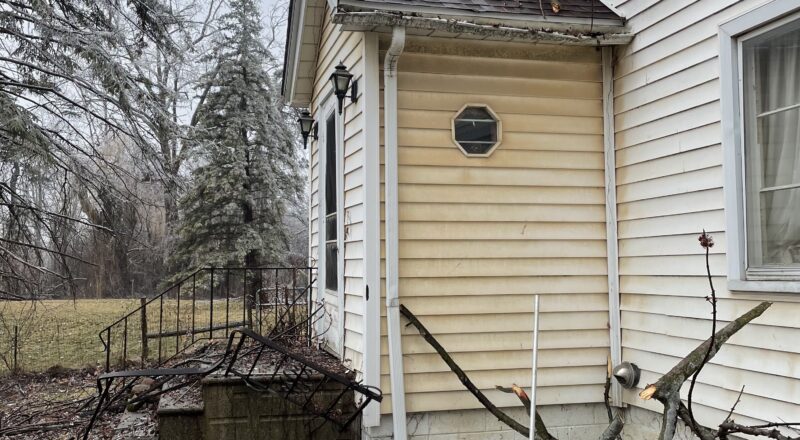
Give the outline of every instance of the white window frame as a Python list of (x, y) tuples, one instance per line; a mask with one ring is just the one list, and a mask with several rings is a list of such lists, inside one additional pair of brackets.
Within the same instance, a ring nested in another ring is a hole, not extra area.
[(800, 19), (800, 4), (795, 0), (774, 0), (721, 24), (719, 29), (722, 119), (725, 185), (725, 202), (728, 273), (728, 288), (732, 291), (800, 293), (800, 279), (770, 280), (755, 280), (747, 278), (746, 208), (745, 202), (744, 147), (743, 133), (744, 121), (742, 105), (741, 42), (773, 27), (781, 20)]
[[(344, 127), (342, 115), (337, 112), (336, 98), (331, 92), (323, 100), (323, 104), (318, 108), (317, 125), (319, 132), (318, 150), (319, 158), (319, 172), (318, 235), (319, 239), (318, 246), (318, 295), (317, 300), (325, 298), (325, 292), (331, 290), (326, 287), (327, 272), (326, 251), (327, 236), (326, 212), (327, 208), (326, 203), (327, 181), (325, 174), (327, 167), (327, 117), (333, 113), (336, 127), (336, 180), (337, 250), (337, 290), (334, 295), (337, 299), (337, 333), (336, 349), (331, 353), (342, 359), (344, 352), (344, 217), (344, 190), (343, 172), (344, 166), (344, 140), (343, 131)], [(324, 327), (316, 330), (323, 331)]]
[[(452, 141), (466, 157), (477, 158), (484, 158), (488, 157), (499, 147), (502, 142), (502, 121), (500, 118), (489, 105), (481, 103), (467, 103), (460, 108), (453, 116), (451, 119), (451, 137)], [(456, 132), (456, 123), (459, 119), (458, 118), (465, 110), (472, 107), (484, 108), (492, 117), (496, 125), (497, 136), (496, 140), (488, 151), (482, 154), (478, 153), (468, 153), (457, 139)]]

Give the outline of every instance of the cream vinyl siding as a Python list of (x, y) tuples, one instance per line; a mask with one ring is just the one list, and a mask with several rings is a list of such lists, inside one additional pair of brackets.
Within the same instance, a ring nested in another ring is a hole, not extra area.
[[(731, 339), (700, 376), (694, 395), (695, 412), (700, 422), (713, 428), (725, 418), (743, 384), (746, 388), (733, 416), (739, 423), (796, 419), (800, 409), (800, 295), (783, 295), (730, 293), (726, 287), (726, 243), (724, 213), (720, 97), (718, 24), (766, 2), (723, 0), (626, 0), (614, 4), (629, 20), (629, 27), (637, 35), (630, 45), (616, 50), (614, 101), (616, 144), (620, 282), (623, 359), (637, 364), (643, 369), (640, 386), (654, 382), (710, 334), (710, 306), (704, 299), (710, 293), (702, 250), (696, 238), (705, 228), (717, 242), (711, 250), (710, 265), (719, 300), (718, 308), (721, 326), (763, 300), (775, 301), (771, 309)], [(625, 402), (661, 412), (661, 404), (639, 400), (638, 389), (624, 392)]]
[[(339, 153), (343, 161), (342, 169), (343, 175), (336, 176), (343, 184), (343, 200), (344, 210), (340, 212), (339, 221), (342, 227), (344, 247), (339, 254), (344, 256), (344, 362), (358, 372), (363, 372), (363, 313), (364, 277), (363, 268), (364, 248), (363, 244), (364, 236), (363, 156), (364, 136), (363, 98), (354, 104), (346, 98), (342, 124), (344, 144), (344, 151)], [(319, 107), (332, 91), (329, 77), (340, 60), (354, 76), (354, 80), (362, 80), (364, 70), (363, 57), (364, 34), (359, 32), (342, 31), (340, 26), (330, 22), (330, 10), (326, 8), (323, 18), (312, 105), (313, 116), (319, 121)], [(310, 224), (311, 238), (310, 249), (315, 265), (319, 256), (319, 170), (319, 142), (311, 142), (311, 205)], [(325, 293), (326, 309), (332, 320), (331, 326), (341, 326), (337, 297)], [(317, 286), (322, 286), (325, 280), (317, 280)]]
[[(539, 404), (601, 402), (609, 346), (606, 259), (600, 52), (596, 49), (409, 38), (399, 62), (398, 87), (399, 261), (399, 301), (416, 314), (472, 379), (493, 401), (502, 406), (519, 406), (515, 396), (496, 392), (495, 385), (530, 385), (533, 294), (541, 293)], [(413, 327), (402, 327), (407, 410), (411, 412), (482, 408)], [(467, 158), (452, 141), (450, 120), (466, 103), (487, 104), (503, 122), (502, 144), (487, 158)], [(381, 388), (386, 396), (390, 389), (385, 309), (382, 301)], [(391, 412), (391, 398), (382, 400), (382, 413)]]

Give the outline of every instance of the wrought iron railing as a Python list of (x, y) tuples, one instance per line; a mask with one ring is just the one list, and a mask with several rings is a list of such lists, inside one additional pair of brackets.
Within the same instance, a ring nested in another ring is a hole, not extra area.
[[(151, 388), (126, 403), (135, 405), (165, 393), (190, 385), (211, 374), (240, 378), (245, 385), (256, 391), (276, 395), (299, 408), (302, 412), (322, 421), (315, 426), (308, 426), (311, 434), (326, 423), (332, 423), (340, 432), (346, 430), (371, 402), (381, 402), (382, 396), (380, 389), (365, 385), (353, 379), (352, 375), (336, 372), (299, 353), (296, 349), (282, 344), (271, 338), (258, 334), (246, 327), (230, 331), (224, 351), (212, 355), (199, 366), (189, 366), (201, 362), (196, 359), (187, 359), (179, 362), (171, 368), (161, 368), (108, 372), (98, 377), (99, 392), (95, 410), (84, 431), (82, 439), (86, 440), (98, 416), (123, 397), (139, 378), (148, 377), (153, 379)], [(175, 383), (168, 385), (173, 379)]]
[(202, 268), (176, 283), (149, 301), (143, 298), (140, 306), (102, 330), (99, 335), (105, 352), (105, 367), (107, 372), (114, 367), (128, 368), (132, 366), (160, 365), (186, 350), (200, 340), (227, 339), (235, 328), (248, 328), (260, 335), (269, 335), (278, 340), (286, 339), (301, 340), (309, 346), (312, 333), (311, 315), (314, 311), (312, 293), (314, 272), (312, 268), (261, 267), (257, 268)]

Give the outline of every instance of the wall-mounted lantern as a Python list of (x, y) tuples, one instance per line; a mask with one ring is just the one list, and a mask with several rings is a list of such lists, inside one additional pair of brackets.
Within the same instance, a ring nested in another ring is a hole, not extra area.
[(340, 60), (340, 63), (335, 67), (335, 71), (331, 74), (330, 79), (334, 88), (334, 92), (338, 100), (338, 110), (340, 115), (343, 110), (343, 102), (349, 89), (351, 93), (350, 98), (353, 103), (357, 103), (358, 85), (358, 80), (352, 81), (353, 77)]
[(301, 134), (303, 138), (304, 144), (304, 149), (307, 148), (307, 142), (309, 135), (313, 133), (313, 139), (316, 140), (318, 139), (317, 133), (317, 129), (316, 124), (314, 120), (311, 116), (308, 110), (303, 110), (297, 120), (300, 127)]

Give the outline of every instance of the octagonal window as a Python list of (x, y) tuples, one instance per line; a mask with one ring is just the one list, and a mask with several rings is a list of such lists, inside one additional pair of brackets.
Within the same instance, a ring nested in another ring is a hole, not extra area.
[(499, 119), (490, 108), (484, 105), (469, 104), (462, 108), (453, 119), (452, 128), (454, 141), (467, 156), (473, 156), (484, 157), (489, 155), (500, 142), (501, 130), (501, 124)]

